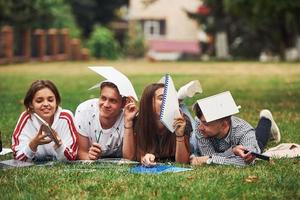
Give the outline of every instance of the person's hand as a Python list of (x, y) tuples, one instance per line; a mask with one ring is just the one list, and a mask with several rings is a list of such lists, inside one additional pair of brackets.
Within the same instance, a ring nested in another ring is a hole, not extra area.
[(178, 118), (175, 118), (175, 120), (173, 126), (175, 128), (175, 132), (176, 136), (184, 136), (184, 132), (186, 124), (186, 121), (184, 117), (182, 116)]
[(141, 161), (142, 165), (143, 165), (148, 167), (156, 165), (155, 159), (155, 155), (149, 153), (147, 154), (141, 158)]
[(136, 115), (136, 114), (138, 111), (138, 109), (135, 102), (133, 97), (129, 96), (131, 97), (127, 97), (126, 102), (126, 106), (125, 104), (124, 111), (125, 127), (132, 127), (133, 125), (133, 120)]
[(240, 145), (237, 146), (233, 147), (235, 148), (232, 148), (233, 153), (237, 156), (239, 156), (244, 159), (246, 163), (251, 163), (256, 157), (249, 152), (247, 153), (245, 153), (245, 150), (247, 150), (244, 146)]
[(39, 130), (39, 131), (35, 137), (33, 138), (29, 144), (29, 148), (30, 147), (32, 151), (36, 152), (37, 151), (37, 147), (40, 145), (42, 145), (50, 143), (52, 140), (53, 139), (49, 138), (47, 134), (43, 131), (44, 129), (44, 125), (42, 125)]
[(91, 147), (89, 149), (88, 155), (90, 160), (96, 160), (100, 158), (102, 152), (100, 144), (96, 143), (93, 143)]
[(206, 163), (209, 158), (209, 156), (199, 156), (201, 157), (197, 156), (191, 156), (190, 160), (190, 164), (195, 166), (197, 165), (201, 165), (206, 164)]

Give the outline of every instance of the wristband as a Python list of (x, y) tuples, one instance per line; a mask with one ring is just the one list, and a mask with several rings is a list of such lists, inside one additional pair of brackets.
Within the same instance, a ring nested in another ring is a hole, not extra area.
[(185, 136), (186, 135), (182, 135), (180, 136), (176, 135), (176, 138), (180, 138)]
[(185, 139), (180, 140), (176, 138), (176, 141), (179, 142), (183, 142)]
[(208, 163), (208, 165), (212, 163), (212, 156), (209, 156), (209, 157), (206, 162), (207, 165)]

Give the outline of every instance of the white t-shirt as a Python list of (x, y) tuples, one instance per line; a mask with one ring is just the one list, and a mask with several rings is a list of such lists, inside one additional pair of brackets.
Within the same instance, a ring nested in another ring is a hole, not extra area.
[(113, 126), (109, 129), (103, 129), (100, 122), (99, 103), (99, 99), (90, 99), (80, 104), (77, 108), (75, 114), (75, 122), (78, 132), (83, 136), (87, 137), (92, 143), (96, 143), (100, 144), (102, 152), (102, 157), (122, 157), (122, 149), (124, 130), (124, 115), (123, 110), (119, 117)]

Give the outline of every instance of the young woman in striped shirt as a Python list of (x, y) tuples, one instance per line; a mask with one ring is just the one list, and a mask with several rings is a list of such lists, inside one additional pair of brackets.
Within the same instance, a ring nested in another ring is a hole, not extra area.
[[(26, 109), (20, 116), (12, 136), (12, 151), (13, 149), (15, 159), (24, 161), (29, 160), (37, 161), (42, 160), (57, 160), (61, 161), (68, 160), (74, 160), (76, 159), (78, 147), (77, 142), (77, 131), (74, 124), (73, 115), (69, 110), (62, 109), (59, 105), (61, 101), (61, 98), (58, 90), (54, 83), (48, 80), (38, 80), (33, 82), (27, 92), (24, 100), (24, 104)], [(54, 137), (46, 133), (50, 130), (47, 130), (45, 125), (41, 122), (44, 121), (51, 127), (52, 134), (58, 139), (54, 143)], [(39, 117), (42, 118), (40, 121)]]

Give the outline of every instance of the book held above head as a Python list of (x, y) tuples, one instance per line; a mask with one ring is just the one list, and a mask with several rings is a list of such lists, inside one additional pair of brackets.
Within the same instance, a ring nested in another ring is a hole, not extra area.
[(228, 91), (198, 100), (193, 107), (196, 116), (195, 131), (196, 138), (197, 140), (193, 149), (199, 149), (199, 152), (194, 153), (191, 157), (190, 163), (194, 165), (211, 164), (211, 163), (218, 164), (236, 165), (243, 166), (254, 163), (255, 158), (259, 158), (265, 160), (269, 160), (269, 157), (261, 154), (269, 139), (272, 139), (273, 136), (279, 137), (280, 133), (270, 111), (265, 109), (260, 112), (259, 119), (257, 126), (255, 129), (245, 120), (235, 116), (239, 111), (240, 106), (237, 106), (230, 92)]
[(119, 91), (120, 95), (124, 96), (125, 97), (132, 96), (137, 102), (138, 100), (138, 98), (135, 91), (133, 86), (129, 79), (122, 73), (114, 68), (115, 67), (107, 66), (94, 66), (88, 68), (91, 69), (91, 70), (104, 77), (106, 80), (103, 81), (95, 85), (88, 90), (90, 90), (95, 88), (99, 88), (103, 82), (110, 82), (116, 85)]
[(240, 106), (237, 106), (230, 92), (226, 91), (218, 94), (201, 99), (197, 101), (197, 103), (202, 111), (203, 114), (206, 121), (206, 122), (210, 122), (239, 113)]

